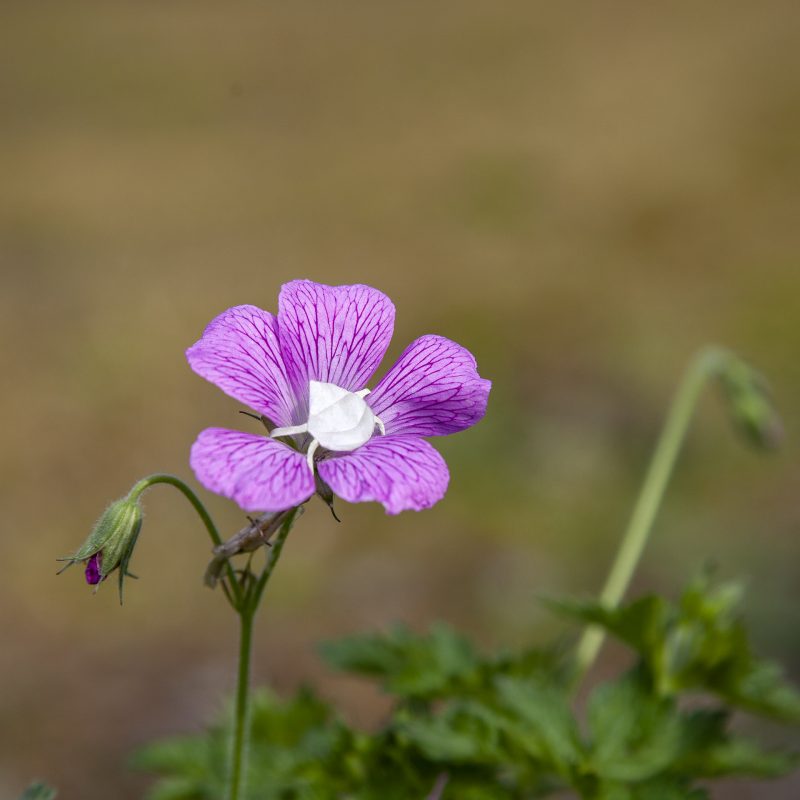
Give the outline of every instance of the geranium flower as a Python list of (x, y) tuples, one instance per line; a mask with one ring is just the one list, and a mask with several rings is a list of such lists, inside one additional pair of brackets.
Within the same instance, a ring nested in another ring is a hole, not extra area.
[(198, 479), (207, 489), (232, 499), (245, 511), (281, 511), (305, 502), (317, 491), (315, 472), (334, 493), (349, 502), (378, 501), (392, 514), (408, 509), (421, 510), (443, 498), (450, 476), (444, 459), (423, 437), (451, 434), (474, 425), (484, 414), (491, 383), (478, 375), (475, 359), (465, 348), (441, 336), (425, 335), (411, 343), (371, 392), (366, 386), (385, 354), (393, 332), (395, 308), (387, 296), (365, 284), (333, 287), (298, 279), (282, 286), (277, 317), (250, 304), (228, 309), (210, 323), (200, 340), (186, 351), (191, 369), (258, 413), (274, 428), (269, 436), (217, 428), (203, 430), (191, 449), (191, 465)]

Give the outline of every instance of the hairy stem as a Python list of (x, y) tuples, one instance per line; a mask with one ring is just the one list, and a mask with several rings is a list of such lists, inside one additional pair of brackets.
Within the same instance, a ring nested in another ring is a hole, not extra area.
[[(717, 348), (707, 348), (700, 351), (692, 360), (676, 393), (650, 463), (642, 488), (608, 576), (599, 598), (601, 604), (611, 609), (616, 608), (624, 597), (648, 539), (701, 393), (707, 382), (719, 374), (731, 357), (727, 351)], [(600, 627), (590, 626), (584, 631), (576, 650), (577, 678), (581, 678), (591, 667), (604, 641), (605, 633)]]

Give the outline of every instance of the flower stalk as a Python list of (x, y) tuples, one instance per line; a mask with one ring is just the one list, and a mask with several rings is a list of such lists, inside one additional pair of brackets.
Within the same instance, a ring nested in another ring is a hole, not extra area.
[[(214, 522), (204, 505), (197, 495), (186, 483), (176, 476), (164, 473), (156, 473), (142, 479), (135, 484), (128, 495), (129, 499), (138, 500), (144, 492), (156, 485), (162, 484), (172, 486), (181, 492), (200, 518), (215, 548), (223, 545), (222, 539)], [(230, 562), (226, 562), (225, 569), (227, 581), (225, 587), (225, 593), (235, 610), (242, 600), (242, 591)]]
[(241, 604), (238, 610), (240, 621), (240, 642), (232, 744), (229, 777), (229, 800), (237, 800), (245, 795), (245, 786), (249, 732), (250, 665), (251, 661), (253, 624), (264, 591), (280, 558), (284, 544), (296, 520), (302, 511), (301, 507), (290, 510), (285, 516), (276, 538), (269, 550), (266, 563), (258, 579), (254, 582), (248, 579), (253, 577), (246, 571), (242, 578), (242, 583), (245, 587)]
[[(729, 351), (716, 347), (707, 347), (697, 353), (690, 363), (676, 393), (647, 471), (643, 485), (610, 571), (599, 597), (600, 603), (611, 609), (616, 608), (624, 597), (648, 540), (702, 391), (710, 380), (719, 379), (734, 422), (739, 427), (746, 427), (748, 431), (764, 432), (764, 442), (768, 441), (767, 434), (775, 429), (777, 417), (759, 381), (752, 379), (753, 370)], [(580, 681), (594, 663), (606, 634), (600, 627), (590, 626), (583, 633), (576, 650), (576, 681)], [(743, 424), (742, 408), (749, 413)], [(737, 391), (730, 390), (733, 381)], [(759, 414), (751, 413), (754, 406)]]

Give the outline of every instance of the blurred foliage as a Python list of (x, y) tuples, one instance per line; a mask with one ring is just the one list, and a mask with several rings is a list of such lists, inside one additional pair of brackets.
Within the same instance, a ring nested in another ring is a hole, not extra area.
[(622, 609), (608, 610), (595, 603), (563, 603), (555, 607), (584, 622), (599, 625), (636, 650), (641, 656), (646, 677), (657, 696), (666, 697), (685, 691), (697, 690), (716, 693), (727, 703), (761, 714), (800, 724), (800, 695), (785, 683), (780, 668), (775, 664), (757, 659), (753, 654), (744, 624), (737, 611), (741, 587), (733, 583), (712, 589), (703, 579), (689, 587), (682, 597), (678, 606), (672, 606), (660, 596), (650, 595)]
[(19, 798), (19, 800), (54, 800), (57, 796), (57, 791), (43, 782), (35, 782), (28, 787)]
[[(800, 325), (800, 5), (795, 1), (548, 3), (538, 0), (378, 3), (185, 2), (6, 0), (0, 4), (0, 175), (0, 430), (0, 554), (6, 567), (0, 593), (0, 773), (0, 797), (16, 796), (31, 774), (47, 774), (68, 798), (140, 800), (144, 780), (121, 767), (130, 749), (168, 731), (197, 729), (216, 713), (217, 698), (230, 689), (234, 632), (220, 598), (199, 588), (209, 551), (189, 511), (154, 494), (135, 570), (142, 578), (122, 613), (110, 591), (91, 598), (74, 570), (55, 581), (53, 555), (66, 555), (88, 534), (101, 503), (123, 491), (132, 476), (158, 469), (186, 476), (190, 443), (208, 425), (239, 426), (238, 406), (192, 374), (182, 355), (214, 314), (245, 301), (273, 311), (281, 282), (301, 276), (329, 283), (369, 282), (397, 303), (397, 328), (387, 363), (420, 333), (442, 333), (471, 348), (494, 388), (487, 418), (467, 435), (437, 441), (453, 473), (447, 499), (428, 513), (387, 519), (378, 508), (338, 506), (344, 525), (312, 508), (271, 589), (254, 660), (257, 678), (285, 693), (310, 680), (365, 727), (383, 718), (384, 704), (367, 686), (322, 672), (310, 642), (403, 620), (416, 629), (443, 617), (483, 644), (516, 646), (555, 623), (534, 604), (535, 593), (581, 593), (600, 584), (671, 389), (689, 353), (704, 341), (723, 341), (768, 373), (787, 425), (786, 447), (770, 462), (735, 451), (706, 403), (672, 491), (668, 515), (646, 555), (638, 589), (662, 590), (689, 566), (716, 559), (723, 574), (745, 574), (756, 586), (746, 610), (758, 645), (797, 675), (800, 664), (797, 489)], [(246, 522), (228, 503), (209, 499), (222, 531), (232, 534)], [(800, 792), (795, 781), (771, 786), (773, 800), (794, 800)], [(721, 797), (753, 799), (759, 789), (725, 787)]]
[[(580, 621), (600, 625), (635, 651), (638, 663), (614, 679), (597, 685), (589, 694), (584, 718), (577, 718), (573, 709), (574, 678), (566, 652), (524, 650), (516, 654), (482, 655), (467, 639), (441, 623), (422, 636), (400, 626), (386, 633), (355, 636), (325, 644), (321, 652), (330, 665), (378, 681), (395, 702), (390, 719), (377, 733), (370, 734), (348, 727), (333, 709), (307, 689), (285, 702), (263, 689), (254, 699), (247, 797), (251, 800), (373, 800), (432, 796), (437, 780), (444, 785), (436, 797), (481, 800), (519, 800), (550, 796), (568, 788), (586, 800), (679, 800), (708, 798), (707, 780), (728, 776), (778, 777), (800, 764), (800, 754), (766, 748), (731, 729), (730, 718), (737, 710), (797, 725), (800, 721), (800, 694), (783, 680), (773, 665), (755, 657), (738, 609), (739, 587), (698, 580), (688, 587), (676, 605), (657, 595), (643, 598), (612, 612), (591, 604), (561, 602), (557, 608)], [(221, 724), (204, 735), (167, 740), (149, 746), (135, 757), (138, 767), (161, 775), (148, 800), (217, 800), (224, 796), (230, 730)]]

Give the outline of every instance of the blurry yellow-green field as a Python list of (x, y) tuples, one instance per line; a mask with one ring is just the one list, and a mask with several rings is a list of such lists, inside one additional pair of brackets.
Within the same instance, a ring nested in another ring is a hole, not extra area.
[[(0, 797), (12, 799), (33, 776), (47, 777), (75, 800), (139, 799), (148, 780), (126, 770), (127, 753), (154, 736), (196, 729), (214, 715), (232, 683), (236, 631), (223, 599), (200, 585), (209, 550), (204, 532), (176, 494), (154, 489), (124, 608), (109, 585), (92, 598), (77, 569), (55, 579), (55, 560), (80, 544), (104, 504), (151, 470), (190, 476), (187, 452), (199, 429), (211, 425), (246, 427), (237, 404), (191, 373), (182, 354), (216, 313), (239, 302), (274, 309), (280, 283), (295, 277), (374, 284), (395, 299), (398, 323), (387, 363), (420, 333), (440, 332), (470, 347), (494, 388), (486, 420), (469, 433), (438, 443), (451, 465), (451, 490), (435, 510), (389, 518), (377, 506), (340, 506), (341, 526), (316, 505), (293, 534), (259, 622), (256, 676), (284, 691), (311, 680), (364, 725), (379, 719), (383, 704), (372, 691), (324, 671), (314, 652), (317, 639), (403, 620), (419, 626), (445, 617), (489, 645), (512, 645), (564, 631), (536, 602), (539, 594), (594, 591), (601, 582), (677, 378), (693, 350), (709, 340), (729, 345), (767, 373), (785, 418), (788, 442), (776, 456), (757, 455), (736, 442), (715, 398), (705, 400), (636, 586), (673, 592), (707, 560), (750, 583), (749, 613), (761, 649), (800, 673), (798, 442), (800, 407), (800, 9), (796, 2), (538, 3), (13, 2), (0, 7), (0, 350), (2, 445), (0, 460)], [(718, 797), (797, 798), (800, 784), (790, 778), (771, 787), (729, 786)], [(224, 531), (238, 530), (243, 517), (228, 501), (208, 499)]]

